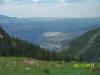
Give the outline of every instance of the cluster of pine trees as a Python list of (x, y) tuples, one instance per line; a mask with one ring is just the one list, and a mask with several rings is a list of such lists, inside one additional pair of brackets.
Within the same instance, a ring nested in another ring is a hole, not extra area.
[(48, 50), (46, 50), (42, 48), (38, 45), (36, 44), (30, 43), (27, 41), (21, 40), (17, 38), (13, 37), (11, 39), (11, 37), (7, 35), (3, 35), (3, 38), (0, 38), (0, 56), (15, 56), (22, 57), (20, 56), (25, 57), (29, 57), (39, 59), (45, 60), (49, 60), (53, 59), (54, 60), (56, 56), (57, 56), (55, 52), (52, 52)]
[(0, 26), (0, 56), (9, 56), (24, 57), (28, 57), (37, 59), (50, 61), (51, 60), (55, 61), (59, 61), (63, 60), (67, 62), (73, 61), (76, 60), (74, 57), (70, 56), (64, 57), (60, 56), (56, 53), (52, 51), (50, 51), (40, 47), (38, 44), (31, 43), (27, 41), (23, 40), (13, 37), (10, 37)]
[(52, 52), (48, 50), (42, 48), (38, 45), (37, 44), (29, 43), (28, 41), (22, 40), (19, 39), (14, 37), (10, 37), (9, 35), (3, 35), (3, 36), (2, 40), (0, 37), (0, 56), (11, 56), (24, 57), (28, 57), (37, 59), (50, 61), (51, 60), (55, 61), (59, 61), (63, 60), (67, 62), (69, 62), (75, 60), (75, 58), (73, 57), (67, 56), (69, 57), (63, 57), (59, 56), (54, 52)]

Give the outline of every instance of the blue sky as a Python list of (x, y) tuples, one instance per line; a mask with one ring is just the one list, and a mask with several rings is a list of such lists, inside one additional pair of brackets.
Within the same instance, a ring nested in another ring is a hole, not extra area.
[(95, 17), (100, 17), (100, 0), (0, 0), (0, 15), (5, 15), (15, 17), (23, 17), (21, 18), (26, 17), (80, 17), (78, 18), (85, 17), (90, 17), (88, 18)]

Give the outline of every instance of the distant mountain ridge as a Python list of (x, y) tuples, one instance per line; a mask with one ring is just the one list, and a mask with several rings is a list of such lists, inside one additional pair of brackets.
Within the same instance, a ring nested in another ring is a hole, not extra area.
[(100, 61), (100, 28), (97, 28), (99, 29), (92, 30), (88, 32), (87, 32), (83, 35), (73, 40), (67, 45), (61, 48), (57, 51), (59, 55), (64, 56), (70, 56), (68, 55), (72, 56), (76, 56), (78, 58), (81, 56), (84, 60), (89, 61)]
[[(5, 29), (8, 34), (9, 32), (9, 35), (18, 37), (24, 40), (29, 40), (27, 41), (33, 42), (40, 43), (40, 42), (40, 38), (42, 38), (43, 41), (44, 41), (45, 37), (43, 37), (45, 33), (52, 32), (57, 32), (62, 33), (63, 36), (63, 33), (67, 33), (80, 31), (82, 30), (84, 30), (82, 31), (87, 30), (85, 31), (93, 29), (100, 27), (100, 18), (55, 18), (49, 17), (51, 18), (47, 17), (40, 17), (26, 18), (22, 18), (10, 17), (2, 15), (0, 17), (0, 26), (1, 26)], [(45, 47), (47, 48), (48, 46), (49, 44), (52, 47), (52, 48), (56, 47), (56, 45), (54, 46), (52, 43), (50, 43), (48, 44), (48, 43), (48, 41), (45, 41), (46, 45), (47, 43), (48, 45)], [(58, 36), (59, 37), (54, 39), (57, 39), (61, 37)], [(43, 42), (41, 42), (41, 43), (45, 43)], [(63, 45), (62, 43), (60, 44)], [(49, 39), (48, 37), (47, 39)], [(64, 41), (60, 41), (62, 42)], [(59, 41), (58, 43), (60, 43)]]

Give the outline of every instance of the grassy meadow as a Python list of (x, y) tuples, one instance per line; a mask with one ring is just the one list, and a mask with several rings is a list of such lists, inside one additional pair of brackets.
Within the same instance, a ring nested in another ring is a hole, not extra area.
[(88, 64), (88, 63), (76, 62), (72, 61), (74, 62), (69, 62), (69, 63), (62, 61), (48, 61), (50, 62), (46, 61), (43, 61), (29, 58), (19, 57), (0, 57), (0, 75), (100, 75), (100, 63), (89, 63), (90, 64), (94, 64), (94, 68), (82, 67), (83, 66), (75, 67), (74, 64)]

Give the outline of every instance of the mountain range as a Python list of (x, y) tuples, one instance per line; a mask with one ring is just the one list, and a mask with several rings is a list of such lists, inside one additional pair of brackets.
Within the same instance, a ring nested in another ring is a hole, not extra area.
[[(20, 38), (24, 40), (27, 40), (31, 42), (35, 42), (40, 44), (42, 48), (48, 48), (52, 50), (56, 49), (60, 47), (61, 47), (67, 43), (71, 40), (83, 34), (84, 32), (90, 30), (90, 29), (94, 29), (100, 27), (100, 18), (61, 18), (45, 17), (38, 17), (24, 18), (8, 17), (9, 16), (0, 15), (0, 26), (4, 28), (7, 32), (8, 33), (12, 36), (14, 36)], [(45, 36), (45, 34), (46, 34), (49, 33), (49, 35), (53, 35), (54, 36)], [(63, 39), (63, 35), (65, 37), (73, 38), (72, 39), (64, 38)], [(58, 33), (60, 34), (54, 35), (55, 34)], [(75, 34), (75, 36), (71, 36), (74, 34)], [(80, 31), (82, 34), (79, 34)], [(56, 41), (53, 40), (56, 39)]]
[[(100, 34), (100, 19), (98, 18), (78, 19), (62, 18), (57, 19), (55, 18), (25, 18), (27, 19), (11, 17), (3, 16), (4, 15), (0, 16), (0, 26), (3, 26), (1, 27), (0, 28), (0, 48), (3, 48), (1, 49), (0, 50), (0, 55), (2, 56), (6, 55), (7, 56), (28, 56), (32, 57), (33, 53), (35, 58), (39, 58), (37, 56), (38, 53), (40, 57), (40, 53), (42, 50), (42, 54), (45, 54), (45, 52), (51, 53), (47, 51), (46, 52), (44, 48), (48, 48), (52, 50), (59, 48), (59, 49), (55, 51), (60, 55), (58, 56), (64, 57), (73, 56), (77, 58), (78, 60), (80, 57), (85, 61), (100, 61), (100, 38), (99, 40)], [(29, 40), (27, 41), (35, 42), (39, 43), (41, 47), (40, 47), (37, 45), (23, 40)], [(12, 36), (20, 37), (18, 38), (24, 39), (22, 40), (16, 38)], [(2, 29), (2, 27), (8, 31), (6, 33), (5, 30)], [(6, 34), (9, 33), (10, 35)], [(30, 50), (29, 52), (27, 51)], [(44, 60), (44, 55), (43, 58)], [(42, 46), (43, 48), (41, 48)], [(37, 55), (36, 53), (37, 51)], [(32, 56), (31, 54), (32, 52)]]

